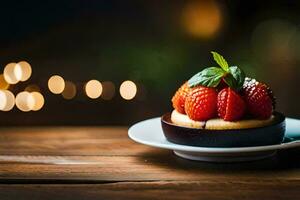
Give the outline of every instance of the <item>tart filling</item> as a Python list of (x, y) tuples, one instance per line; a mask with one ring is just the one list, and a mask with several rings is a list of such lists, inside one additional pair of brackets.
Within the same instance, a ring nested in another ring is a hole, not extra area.
[(206, 129), (209, 130), (224, 130), (237, 129), (241, 129), (256, 128), (271, 125), (274, 121), (274, 115), (267, 119), (262, 120), (258, 119), (244, 119), (237, 121), (224, 121), (223, 119), (219, 118), (210, 119), (206, 121), (197, 121), (190, 119), (187, 115), (183, 114), (180, 113), (175, 110), (174, 109), (171, 115), (171, 121), (175, 124), (181, 126), (192, 128)]

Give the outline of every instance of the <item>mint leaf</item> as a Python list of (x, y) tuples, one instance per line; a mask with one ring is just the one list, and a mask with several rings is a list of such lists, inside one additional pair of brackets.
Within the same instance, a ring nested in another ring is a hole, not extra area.
[(219, 53), (212, 51), (211, 52), (213, 55), (214, 60), (218, 63), (216, 64), (219, 64), (224, 71), (228, 72), (229, 70), (229, 66), (227, 62), (224, 58), (224, 57), (219, 54)]
[(209, 67), (194, 75), (188, 82), (189, 87), (194, 87), (200, 85), (208, 87), (217, 87), (220, 82), (222, 78), (226, 72), (222, 69), (218, 67)]
[(231, 88), (235, 89), (237, 85), (236, 82), (236, 81), (233, 76), (233, 75), (229, 73), (227, 74), (226, 75), (223, 79), (226, 84)]
[(224, 58), (224, 57), (219, 54), (216, 52), (212, 51), (213, 56), (214, 60), (218, 63), (221, 68), (217, 67), (210, 67), (203, 70), (195, 75), (187, 82), (190, 87), (194, 87), (200, 85), (208, 87), (217, 87), (222, 79), (223, 78), (226, 84), (230, 87), (236, 90), (240, 90), (242, 87), (245, 79), (245, 75), (243, 71), (239, 68), (236, 66), (229, 66), (227, 62)]
[(236, 90), (240, 90), (242, 87), (245, 79), (245, 75), (243, 71), (239, 68), (236, 66), (232, 66), (230, 67), (229, 68), (229, 73), (226, 74), (224, 78), (225, 83), (230, 87)]
[(231, 75), (232, 75), (235, 80), (235, 89), (239, 90), (240, 89), (242, 88), (245, 78), (245, 74), (244, 73), (241, 69), (236, 66), (231, 66), (230, 68), (229, 66), (229, 71)]

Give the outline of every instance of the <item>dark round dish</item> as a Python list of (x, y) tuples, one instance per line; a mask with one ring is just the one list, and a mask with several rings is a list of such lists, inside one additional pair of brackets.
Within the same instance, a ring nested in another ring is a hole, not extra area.
[(285, 117), (282, 113), (275, 112), (274, 114), (275, 118), (274, 123), (270, 125), (262, 127), (256, 128), (243, 129), (221, 130), (210, 130), (194, 128), (190, 128), (176, 125), (171, 122), (171, 113), (167, 113), (161, 117), (161, 122), (163, 131), (166, 138), (170, 142), (184, 145), (204, 147), (242, 147), (259, 146), (279, 144), (283, 141), (285, 132)]

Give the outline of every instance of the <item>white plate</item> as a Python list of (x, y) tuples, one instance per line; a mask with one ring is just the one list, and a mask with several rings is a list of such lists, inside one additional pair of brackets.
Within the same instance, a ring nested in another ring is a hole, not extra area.
[(167, 141), (163, 133), (160, 120), (160, 117), (157, 118), (149, 119), (138, 123), (129, 128), (128, 133), (129, 137), (136, 142), (155, 147), (173, 150), (175, 154), (181, 157), (192, 160), (204, 161), (219, 162), (230, 162), (245, 161), (256, 160), (264, 158), (269, 157), (275, 154), (277, 150), (286, 148), (290, 148), (300, 146), (300, 140), (296, 140), (300, 138), (300, 120), (290, 118), (286, 118), (286, 130), (285, 137), (295, 139), (288, 142), (283, 142), (282, 144), (265, 146), (225, 148), (199, 147), (176, 144)]

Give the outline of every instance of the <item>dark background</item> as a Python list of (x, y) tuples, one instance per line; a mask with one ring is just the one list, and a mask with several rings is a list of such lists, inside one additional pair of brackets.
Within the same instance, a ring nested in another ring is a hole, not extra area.
[[(205, 67), (214, 65), (210, 52), (212, 50), (218, 51), (232, 64), (240, 66), (247, 74), (270, 85), (277, 97), (277, 110), (291, 117), (300, 117), (299, 75), (300, 71), (300, 1), (152, 1), (131, 1), (62, 0), (58, 1), (9, 1), (1, 2), (0, 11), (0, 58), (1, 70), (10, 62), (25, 60), (31, 64), (33, 71), (31, 78), (27, 81), (13, 85), (9, 88), (15, 95), (30, 84), (37, 84), (45, 98), (45, 106), (38, 112), (22, 112), (15, 107), (11, 112), (0, 112), (0, 125), (10, 125), (127, 125), (151, 117), (158, 116), (172, 109), (170, 100), (175, 90), (186, 80)], [(117, 94), (110, 100), (90, 99), (84, 94), (83, 86), (90, 79), (114, 82)], [(48, 78), (55, 73), (76, 84), (77, 94), (74, 99), (67, 100), (50, 92), (47, 86)], [(123, 80), (132, 80), (138, 85), (137, 97), (129, 101), (123, 100), (117, 91)]]

